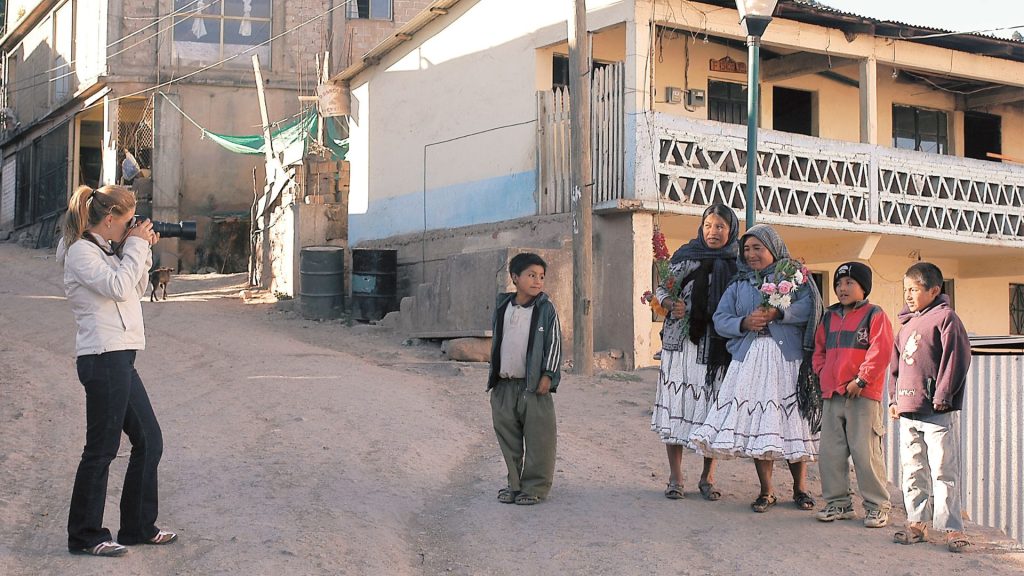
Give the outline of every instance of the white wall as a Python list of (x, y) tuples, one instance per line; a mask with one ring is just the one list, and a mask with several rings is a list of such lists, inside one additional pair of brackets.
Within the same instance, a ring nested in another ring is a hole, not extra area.
[[(450, 14), (435, 21), (411, 40), (352, 82), (350, 233), (351, 242), (425, 230), (492, 222), (536, 214), (536, 49), (565, 40), (572, 4), (539, 0), (482, 0), (475, 2), (467, 0), (456, 5)], [(593, 29), (624, 19), (624, 3), (598, 0), (587, 3), (595, 18), (588, 24)]]

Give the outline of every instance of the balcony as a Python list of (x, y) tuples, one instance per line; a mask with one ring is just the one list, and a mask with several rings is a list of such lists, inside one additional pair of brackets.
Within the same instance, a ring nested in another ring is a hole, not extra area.
[[(759, 132), (757, 210), (762, 220), (810, 227), (864, 232), (891, 233), (943, 240), (1009, 247), (1024, 247), (1024, 167), (854, 143), (763, 130)], [(712, 202), (722, 202), (742, 212), (745, 208), (746, 141), (745, 126), (687, 119), (653, 112), (650, 127), (652, 135), (637, 135), (652, 140), (659, 201), (669, 200), (694, 207), (697, 214)]]

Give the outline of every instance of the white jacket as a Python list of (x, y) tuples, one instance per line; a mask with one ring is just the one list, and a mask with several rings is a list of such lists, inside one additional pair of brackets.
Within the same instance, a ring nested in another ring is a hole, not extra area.
[[(123, 350), (144, 350), (145, 338), (141, 300), (149, 284), (148, 272), (152, 264), (152, 255), (148, 241), (130, 235), (125, 242), (122, 258), (104, 253), (99, 246), (87, 240), (78, 240), (66, 249), (62, 238), (57, 249), (57, 260), (64, 268), (64, 285), (67, 299), (71, 305), (78, 328), (76, 339), (76, 355), (81, 356)], [(95, 236), (100, 243), (107, 244), (101, 237)]]

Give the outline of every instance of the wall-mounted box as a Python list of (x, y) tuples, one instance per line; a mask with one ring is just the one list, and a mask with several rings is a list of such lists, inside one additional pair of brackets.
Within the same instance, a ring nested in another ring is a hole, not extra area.
[(691, 107), (702, 107), (706, 105), (705, 90), (691, 89), (686, 91), (686, 104)]

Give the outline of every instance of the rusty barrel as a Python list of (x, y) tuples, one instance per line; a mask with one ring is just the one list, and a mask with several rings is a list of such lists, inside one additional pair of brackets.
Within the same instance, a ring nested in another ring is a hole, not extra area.
[(313, 246), (300, 249), (300, 282), (299, 291), (301, 314), (305, 319), (334, 319), (340, 316), (344, 307), (344, 249), (336, 246)]
[(398, 309), (398, 302), (396, 294), (397, 282), (397, 250), (377, 249), (357, 249), (352, 251), (352, 290), (351, 307), (353, 319), (367, 321), (381, 320), (387, 313)]

